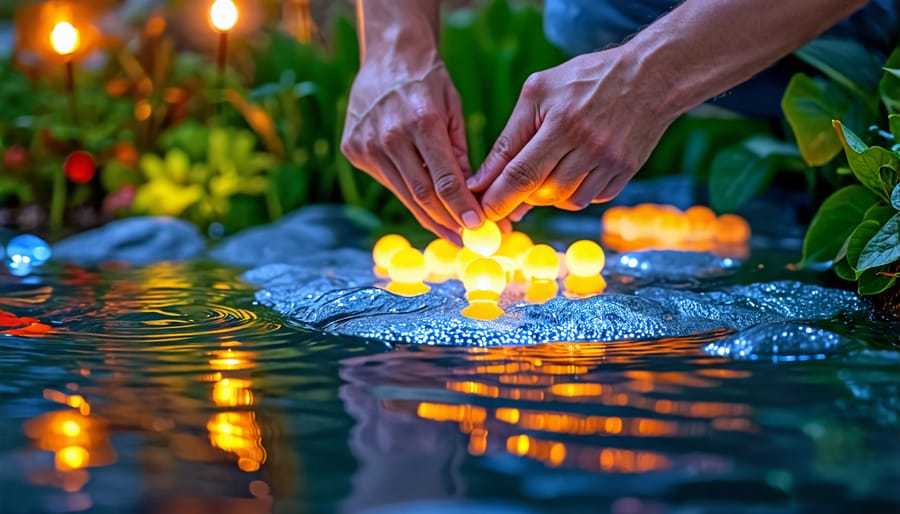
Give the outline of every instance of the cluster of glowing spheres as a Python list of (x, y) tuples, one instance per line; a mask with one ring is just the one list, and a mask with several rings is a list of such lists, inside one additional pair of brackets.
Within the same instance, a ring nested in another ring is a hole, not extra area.
[(715, 245), (745, 245), (751, 234), (750, 226), (742, 217), (731, 214), (718, 216), (706, 206), (695, 206), (683, 211), (671, 205), (642, 204), (631, 208), (619, 206), (608, 209), (603, 215), (604, 243), (613, 248), (624, 251), (645, 248), (661, 248), (707, 250)]
[(559, 278), (565, 278), (566, 295), (587, 296), (604, 292), (606, 284), (601, 275), (605, 262), (605, 254), (598, 243), (591, 241), (579, 241), (571, 245), (565, 255), (565, 268), (560, 254), (548, 244), (535, 244), (527, 234), (514, 231), (504, 235), (493, 222), (487, 221), (480, 229), (463, 231), (464, 248), (442, 239), (430, 242), (422, 252), (412, 246), (406, 238), (394, 234), (385, 236), (377, 241), (372, 253), (377, 275), (391, 280), (384, 288), (398, 295), (414, 296), (426, 293), (431, 289), (425, 282), (438, 283), (453, 279), (459, 279), (465, 288), (469, 304), (461, 313), (473, 319), (490, 320), (500, 317), (505, 313), (499, 306), (501, 296), (509, 284), (518, 283), (525, 284), (524, 299), (532, 303), (542, 303), (556, 297), (559, 292)]

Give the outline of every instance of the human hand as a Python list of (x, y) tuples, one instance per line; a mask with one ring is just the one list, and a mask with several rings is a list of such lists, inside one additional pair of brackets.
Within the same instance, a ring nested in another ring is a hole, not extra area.
[(406, 206), (423, 226), (440, 236), (459, 244), (461, 227), (478, 228), (485, 218), (479, 203), (465, 185), (466, 178), (471, 175), (460, 99), (442, 62), (434, 58), (420, 65), (396, 59), (390, 62), (367, 61), (361, 68), (352, 88), (341, 148), (353, 165), (369, 174), (393, 192)]
[(648, 76), (639, 57), (631, 54), (625, 46), (614, 49), (577, 57), (555, 68), (532, 75), (526, 82), (509, 121), (474, 178), (469, 181), (470, 190), (484, 193), (481, 201), (485, 213), (490, 219), (519, 218), (533, 205), (551, 205), (568, 210), (580, 210), (593, 203), (609, 201), (617, 195), (643, 164), (677, 114), (666, 110), (657, 94), (662, 83)]

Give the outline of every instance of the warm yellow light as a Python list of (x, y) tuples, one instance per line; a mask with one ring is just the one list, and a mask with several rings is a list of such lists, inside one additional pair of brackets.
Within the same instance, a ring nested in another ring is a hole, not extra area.
[(616, 206), (610, 208), (605, 211), (602, 217), (603, 230), (607, 233), (616, 234), (621, 234), (623, 230), (623, 221), (627, 220), (630, 212), (629, 208), (621, 206)]
[(526, 278), (531, 281), (538, 280), (555, 280), (559, 273), (560, 266), (559, 257), (555, 250), (548, 245), (542, 244), (534, 246), (528, 250), (523, 258), (522, 265), (522, 271)]
[(80, 37), (79, 32), (70, 22), (62, 21), (56, 24), (52, 30), (50, 38), (53, 49), (60, 55), (65, 56), (72, 54), (77, 50), (80, 44)]
[(745, 219), (737, 215), (729, 214), (724, 214), (717, 219), (715, 231), (715, 238), (718, 242), (728, 244), (739, 244), (744, 243), (751, 237), (751, 227)]
[(461, 278), (469, 264), (478, 259), (482, 258), (482, 256), (466, 248), (462, 248), (458, 253), (456, 259), (456, 275)]
[(461, 314), (472, 319), (487, 320), (495, 320), (505, 313), (497, 304), (501, 294), (507, 283), (506, 273), (500, 264), (492, 259), (480, 258), (469, 264), (461, 277), (467, 292), (466, 298), (469, 302), (468, 306), (462, 310)]
[(492, 259), (482, 258), (474, 261), (468, 265), (462, 277), (462, 281), (468, 293), (469, 292), (490, 292), (494, 293), (499, 297), (507, 283), (506, 274), (503, 268), (499, 263)]
[(556, 280), (545, 280), (539, 279), (531, 282), (528, 286), (525, 293), (525, 299), (528, 303), (535, 304), (542, 304), (556, 297), (558, 293), (559, 286)]
[(654, 229), (653, 233), (654, 239), (670, 245), (686, 240), (690, 232), (691, 225), (689, 220), (678, 210), (674, 208), (660, 210), (653, 224)]
[(394, 234), (389, 234), (379, 239), (375, 244), (373, 248), (373, 259), (375, 263), (375, 269), (376, 273), (383, 276), (387, 276), (391, 261), (395, 253), (403, 249), (412, 247), (407, 239), (402, 236)]
[(423, 254), (414, 248), (405, 248), (395, 253), (391, 260), (388, 271), (391, 282), (386, 289), (392, 292), (406, 296), (415, 296), (428, 292), (431, 288), (423, 283), (427, 276), (426, 262)]
[(232, 0), (215, 0), (210, 9), (210, 20), (214, 28), (221, 32), (226, 32), (232, 29), (235, 25), (238, 19), (238, 8)]
[(690, 230), (689, 239), (696, 241), (700, 241), (712, 239), (715, 233), (717, 216), (709, 207), (699, 205), (688, 208), (685, 212), (685, 216), (690, 224)]
[(502, 236), (502, 241), (500, 247), (497, 251), (497, 255), (507, 257), (516, 260), (520, 259), (528, 249), (534, 245), (532, 239), (525, 233), (518, 231), (513, 231)]
[(223, 378), (214, 384), (212, 396), (213, 402), (218, 406), (226, 406), (230, 407), (243, 406), (249, 406), (253, 404), (253, 394), (250, 388), (252, 384), (250, 380), (233, 378)]
[(55, 462), (57, 469), (62, 470), (72, 470), (86, 467), (89, 463), (90, 456), (88, 450), (79, 446), (68, 446), (61, 449), (56, 453)]
[(437, 281), (442, 281), (456, 275), (456, 258), (461, 249), (445, 239), (436, 239), (427, 245), (424, 251), (425, 266), (432, 280)]
[(72, 420), (66, 420), (61, 424), (60, 429), (63, 435), (67, 437), (72, 438), (79, 436), (81, 432), (81, 427), (76, 421)]
[(572, 244), (568, 249), (565, 255), (565, 260), (568, 271), (570, 275), (585, 277), (596, 275), (602, 271), (605, 265), (605, 255), (601, 247), (595, 242), (588, 240), (580, 240)]
[(502, 240), (502, 235), (500, 229), (494, 222), (488, 220), (478, 229), (474, 230), (464, 229), (462, 235), (464, 247), (484, 257), (489, 257), (495, 253), (500, 248)]
[(581, 298), (598, 294), (603, 292), (607, 286), (605, 279), (599, 274), (589, 276), (569, 275), (564, 281), (567, 296), (577, 298)]

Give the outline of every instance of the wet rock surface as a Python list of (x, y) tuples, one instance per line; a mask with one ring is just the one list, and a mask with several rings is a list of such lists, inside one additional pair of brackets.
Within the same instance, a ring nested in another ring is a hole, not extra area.
[(205, 241), (196, 226), (186, 221), (168, 217), (135, 217), (112, 222), (102, 227), (73, 236), (54, 245), (53, 254), (55, 259), (90, 266), (112, 261), (139, 265), (163, 261), (185, 260), (204, 256), (206, 246)]
[[(852, 340), (804, 322), (867, 312), (868, 306), (852, 293), (789, 281), (732, 286), (704, 291), (659, 287), (633, 287), (633, 278), (643, 278), (639, 265), (628, 280), (619, 280), (611, 273), (608, 293), (584, 299), (556, 298), (542, 305), (523, 303), (523, 285), (510, 285), (500, 302), (507, 314), (495, 321), (478, 321), (465, 318), (459, 313), (466, 304), (462, 287), (457, 280), (435, 285), (428, 294), (410, 298), (398, 296), (379, 288), (384, 285), (371, 272), (372, 263), (366, 252), (344, 250), (338, 259), (309, 256), (300, 264), (263, 266), (245, 274), (245, 279), (262, 287), (256, 298), (306, 328), (396, 343), (488, 346), (533, 344), (556, 341), (611, 341), (653, 339), (730, 331), (735, 333), (706, 348), (710, 353), (737, 358), (808, 358), (842, 351)], [(727, 269), (721, 259), (708, 254), (679, 254), (673, 262), (685, 276)], [(673, 259), (672, 252), (651, 252), (634, 253), (631, 258), (657, 263)], [(646, 274), (656, 273), (647, 267)]]

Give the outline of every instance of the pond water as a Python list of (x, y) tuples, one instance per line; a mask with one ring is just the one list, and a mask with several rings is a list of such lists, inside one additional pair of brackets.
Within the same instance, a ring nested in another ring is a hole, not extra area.
[(504, 513), (559, 512), (665, 513), (897, 512), (900, 504), (900, 355), (884, 347), (894, 328), (877, 327), (854, 334), (869, 345), (849, 355), (801, 362), (735, 361), (710, 356), (701, 349), (727, 332), (675, 339), (484, 348), (399, 345), (322, 334), (298, 328), (254, 301), (254, 287), (240, 281), (240, 271), (205, 262), (91, 270), (56, 265), (26, 279), (0, 278), (0, 309), (48, 324), (52, 331), (0, 336), (0, 512), (194, 513), (455, 512)]

